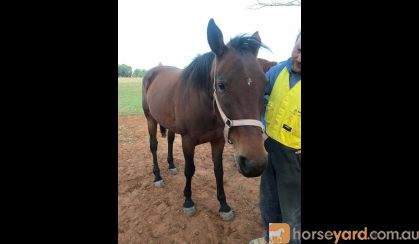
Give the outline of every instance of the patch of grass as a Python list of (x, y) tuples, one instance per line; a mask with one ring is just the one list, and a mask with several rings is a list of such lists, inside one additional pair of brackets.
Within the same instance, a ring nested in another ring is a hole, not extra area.
[(142, 103), (141, 101), (142, 97), (142, 78), (118, 78), (118, 116), (136, 115), (143, 114)]
[(119, 135), (118, 136), (118, 143), (128, 143), (128, 144), (137, 142), (138, 140), (138, 138), (129, 136)]

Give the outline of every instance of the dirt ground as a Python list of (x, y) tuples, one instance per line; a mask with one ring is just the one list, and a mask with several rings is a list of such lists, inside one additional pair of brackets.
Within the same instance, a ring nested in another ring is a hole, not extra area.
[(174, 146), (174, 162), (179, 172), (176, 176), (168, 174), (167, 153), (167, 140), (158, 134), (158, 158), (160, 170), (165, 183), (164, 188), (156, 188), (153, 184), (154, 176), (152, 172), (152, 157), (149, 147), (149, 139), (145, 116), (127, 116), (118, 118), (118, 237), (119, 243), (239, 243), (246, 243), (255, 238), (263, 236), (264, 231), (262, 226), (258, 204), (259, 188), (260, 177), (254, 178), (246, 178), (237, 171), (233, 159), (233, 148), (227, 144), (224, 151), (224, 185), (227, 201), (235, 214), (235, 218), (229, 222), (224, 221), (218, 216), (219, 203), (216, 197), (216, 185), (209, 143), (196, 147), (195, 154), (195, 162), (196, 170), (192, 182), (192, 198), (198, 211), (192, 218), (183, 214), (182, 205), (184, 200), (183, 191), (185, 183), (183, 155), (181, 145), (180, 135), (176, 135)]

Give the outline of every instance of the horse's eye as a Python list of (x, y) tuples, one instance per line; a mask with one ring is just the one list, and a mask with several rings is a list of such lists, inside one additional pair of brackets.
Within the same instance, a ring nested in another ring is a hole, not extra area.
[(225, 84), (222, 82), (218, 82), (217, 84), (220, 91), (224, 91), (225, 89)]

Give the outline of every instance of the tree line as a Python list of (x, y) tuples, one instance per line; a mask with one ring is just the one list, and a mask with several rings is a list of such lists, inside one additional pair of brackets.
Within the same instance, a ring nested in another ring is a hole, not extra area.
[(125, 64), (118, 64), (118, 77), (143, 77), (146, 71), (145, 69), (135, 69), (133, 73), (132, 71), (132, 67)]

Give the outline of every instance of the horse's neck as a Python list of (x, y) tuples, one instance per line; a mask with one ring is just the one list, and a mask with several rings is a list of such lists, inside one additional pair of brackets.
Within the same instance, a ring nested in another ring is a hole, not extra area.
[(212, 97), (208, 92), (189, 87), (185, 88), (181, 86), (179, 86), (177, 90), (177, 100), (180, 104), (179, 103), (180, 107), (185, 108), (190, 107), (188, 106), (199, 107), (200, 112), (201, 111), (205, 111), (205, 114), (209, 114), (208, 111), (211, 111), (211, 114), (215, 114), (215, 105), (214, 101)]
[(216, 110), (216, 105), (212, 95), (205, 91), (190, 87), (186, 88), (179, 85), (177, 92), (177, 96), (176, 113), (181, 113), (182, 115), (178, 114), (177, 116), (181, 116), (186, 118), (187, 123), (194, 121), (200, 121), (205, 120), (212, 127), (216, 128), (220, 122), (222, 122)]

